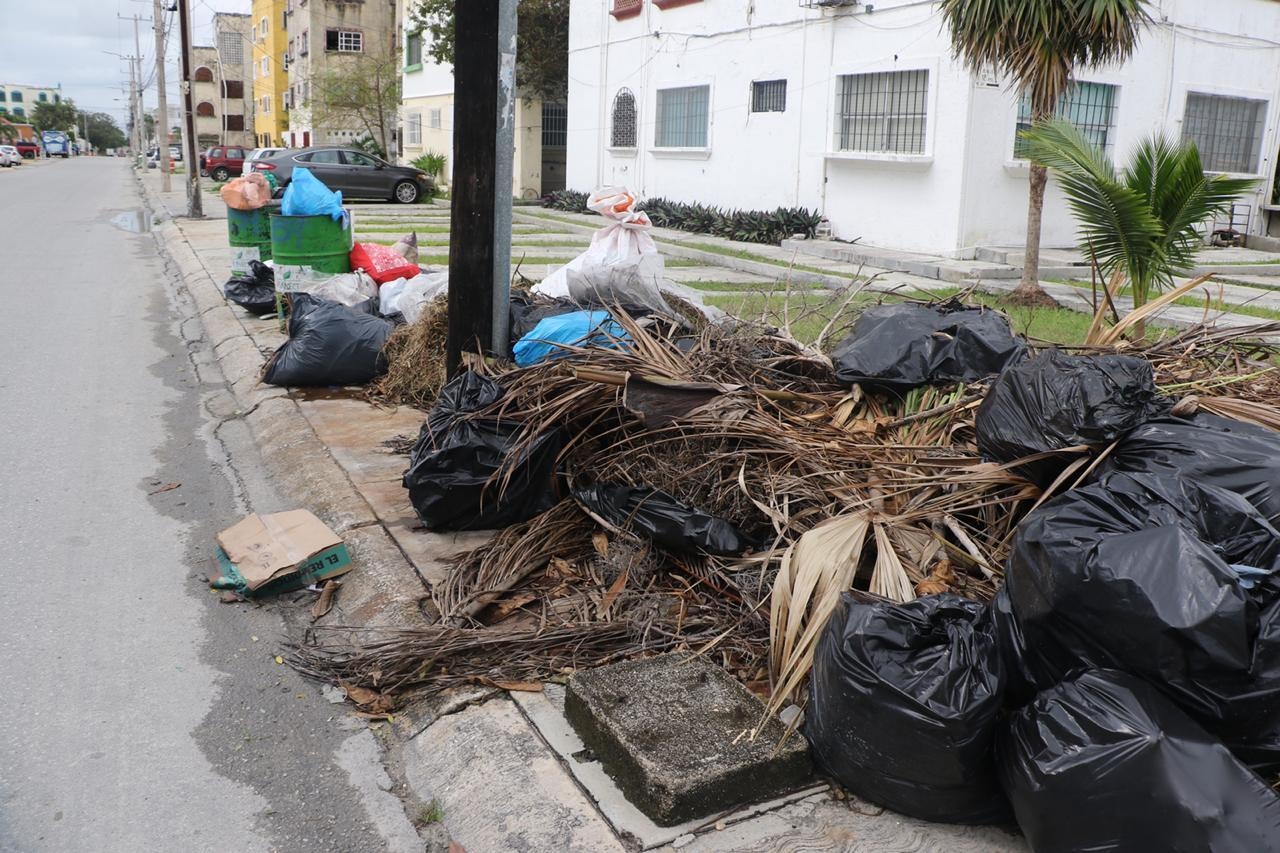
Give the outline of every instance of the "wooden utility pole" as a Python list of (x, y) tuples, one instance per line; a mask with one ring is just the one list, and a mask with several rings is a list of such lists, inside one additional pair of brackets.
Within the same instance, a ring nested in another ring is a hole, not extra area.
[(162, 192), (169, 192), (171, 188), (170, 172), (171, 166), (168, 140), (169, 136), (165, 67), (166, 55), (162, 5), (160, 0), (154, 0), (153, 21), (156, 47), (155, 53), (158, 111), (157, 119), (158, 131), (159, 159), (158, 167), (161, 171)]
[(194, 218), (203, 217), (198, 160), (198, 147), (195, 126), (193, 79), (191, 65), (191, 39), (189, 15), (189, 0), (178, 0), (180, 28), (182, 85), (184, 97), (184, 143), (186, 151), (186, 161), (188, 216)]
[(455, 108), (449, 270), (447, 368), (450, 378), (458, 372), (464, 351), (506, 355), (508, 351), (511, 217), (514, 128), (516, 27), (516, 0), (455, 0)]

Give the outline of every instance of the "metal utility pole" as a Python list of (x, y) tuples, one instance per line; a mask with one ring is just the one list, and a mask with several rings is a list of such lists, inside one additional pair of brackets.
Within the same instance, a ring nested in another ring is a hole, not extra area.
[(171, 166), (168, 140), (169, 136), (165, 68), (166, 54), (161, 0), (154, 0), (153, 20), (156, 48), (155, 52), (158, 110), (157, 123), (160, 127), (159, 134), (159, 167), (161, 172), (162, 192), (169, 192), (171, 188), (170, 172)]
[(178, 6), (180, 26), (182, 87), (184, 95), (184, 141), (186, 161), (188, 216), (194, 218), (203, 217), (201, 193), (199, 183), (198, 155), (193, 100), (194, 96), (191, 63), (191, 45), (189, 0), (178, 0)]
[(449, 263), (447, 368), (450, 378), (459, 371), (463, 352), (508, 353), (510, 266), (514, 132), (516, 32), (516, 0), (455, 0), (455, 102), (463, 108), (456, 111), (453, 145), (454, 167), (451, 210), (452, 222)]

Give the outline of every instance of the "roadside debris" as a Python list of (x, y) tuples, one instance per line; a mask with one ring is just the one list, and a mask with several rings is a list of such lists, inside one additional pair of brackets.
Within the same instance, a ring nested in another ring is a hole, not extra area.
[(288, 324), (289, 337), (263, 366), (263, 382), (283, 386), (327, 386), (362, 385), (374, 379), (386, 369), (382, 349), (393, 328), (391, 323), (368, 313), (307, 294), (295, 294), (290, 298), (291, 307)]
[(251, 515), (216, 535), (218, 547), (216, 556), (221, 575), (210, 580), (211, 588), (230, 591), (244, 598), (255, 598), (296, 590), (345, 573), (352, 568), (350, 555), (342, 539), (307, 510), (293, 510), (269, 515)]
[[(1062, 803), (1093, 802), (1092, 777), (1109, 799), (1133, 808), (1137, 779), (1155, 779), (1151, 801), (1191, 838), (1248, 839), (1261, 826), (1275, 849), (1273, 780), (1280, 764), (1280, 456), (1280, 350), (1255, 342), (1278, 325), (1228, 331), (1198, 328), (1158, 340), (1076, 352), (1041, 350), (1015, 336), (1000, 313), (959, 302), (870, 307), (831, 354), (772, 328), (714, 320), (672, 296), (647, 261), (647, 226), (624, 192), (592, 197), (611, 222), (574, 267), (511, 302), (516, 363), (484, 357), (446, 385), (441, 367), (448, 311), (439, 286), (414, 322), (387, 339), (389, 374), (373, 392), (431, 409), (411, 452), (403, 485), (427, 530), (496, 529), (490, 543), (454, 558), (448, 576), (431, 589), (432, 626), (384, 632), (353, 649), (341, 631), (315, 628), (289, 657), (302, 672), (369, 691), (369, 709), (459, 684), (522, 685), (564, 679), (579, 669), (667, 652), (694, 652), (770, 698), (757, 736), (787, 704), (808, 707), (803, 730), (817, 763), (864, 798), (927, 819), (983, 824), (1008, 817), (1010, 801), (1032, 837), (1061, 819)], [(1169, 792), (1195, 779), (1162, 758), (1161, 731), (1198, 756), (1246, 806), (1210, 828), (1199, 807), (1224, 809), (1219, 793), (1181, 799)], [(1038, 748), (1033, 735), (1074, 714), (1085, 720), (1111, 695), (1116, 714)], [(1083, 844), (1130, 838), (1105, 809), (1097, 825), (1074, 827)], [(385, 283), (376, 306), (400, 312), (414, 277)], [(1113, 760), (1084, 773), (1050, 759), (1069, 750), (1087, 762)], [(1107, 752), (1140, 731), (1148, 748)]]
[(347, 215), (342, 206), (342, 196), (340, 191), (331, 191), (306, 167), (298, 166), (293, 169), (290, 181), (282, 197), (281, 213), (285, 216), (311, 216), (326, 215), (339, 222)]
[(407, 260), (405, 256), (393, 248), (374, 243), (356, 243), (350, 253), (350, 262), (352, 270), (361, 270), (370, 276), (376, 284), (382, 285), (397, 279), (408, 279), (417, 276), (420, 272), (417, 264)]
[(246, 275), (234, 276), (225, 283), (224, 292), (226, 299), (238, 305), (255, 316), (263, 316), (275, 313), (277, 309), (274, 270), (261, 261), (253, 260), (249, 262), (250, 272)]
[(259, 209), (267, 205), (271, 200), (273, 189), (261, 172), (252, 172), (247, 175), (234, 178), (220, 188), (221, 199), (231, 208), (240, 211), (249, 211)]

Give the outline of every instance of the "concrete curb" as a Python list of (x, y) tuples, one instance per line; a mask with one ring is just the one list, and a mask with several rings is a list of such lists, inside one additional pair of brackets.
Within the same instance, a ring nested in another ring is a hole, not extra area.
[(414, 566), (398, 548), (367, 502), (315, 432), (307, 417), (285, 389), (260, 384), (259, 377), (266, 359), (235, 310), (227, 304), (213, 274), (200, 259), (167, 206), (138, 175), (134, 175), (148, 208), (166, 218), (152, 230), (160, 252), (171, 260), (196, 307), (196, 318), (212, 356), (213, 381), (224, 381), (234, 401), (236, 410), (225, 417), (243, 419), (259, 449), (266, 474), (287, 498), (308, 509), (346, 539), (357, 568), (343, 579), (343, 588), (333, 611), (318, 623), (364, 628), (403, 627), (428, 624), (419, 606), (427, 591)]

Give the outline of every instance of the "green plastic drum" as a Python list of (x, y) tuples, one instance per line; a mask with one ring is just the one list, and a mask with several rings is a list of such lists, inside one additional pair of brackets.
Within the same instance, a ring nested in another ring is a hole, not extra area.
[[(269, 205), (255, 210), (242, 211), (227, 207), (229, 244), (231, 248), (231, 268), (233, 273), (248, 273), (250, 260), (268, 261), (273, 258), (270, 215), (273, 208)], [(278, 211), (278, 204), (274, 209)]]
[(288, 216), (273, 213), (270, 217), (271, 250), (276, 267), (307, 267), (319, 272), (330, 273), (351, 273), (350, 256), (352, 237), (349, 215), (336, 222), (330, 216)]

